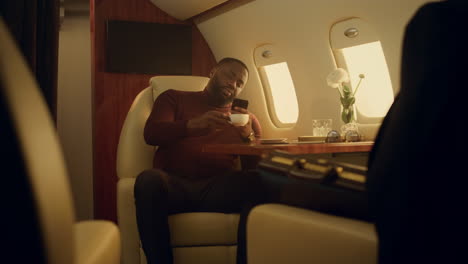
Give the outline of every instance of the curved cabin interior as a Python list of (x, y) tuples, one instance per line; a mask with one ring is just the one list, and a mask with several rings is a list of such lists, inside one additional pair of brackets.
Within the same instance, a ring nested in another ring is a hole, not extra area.
[[(85, 188), (90, 197), (94, 189), (94, 206), (88, 207), (87, 215), (112, 219), (115, 215), (115, 209), (108, 204), (110, 197), (114, 197), (116, 179), (115, 164), (117, 145), (122, 125), (133, 100), (140, 91), (149, 86), (149, 79), (159, 73), (143, 74), (136, 72), (122, 73), (106, 71), (106, 53), (114, 43), (106, 43), (106, 22), (112, 20), (167, 24), (190, 24), (192, 41), (191, 58), (184, 58), (191, 63), (191, 75), (208, 77), (210, 71), (215, 62), (225, 57), (238, 58), (245, 62), (251, 71), (247, 85), (239, 97), (250, 101), (249, 109), (260, 120), (265, 138), (281, 138), (296, 139), (300, 136), (309, 136), (313, 134), (312, 119), (332, 119), (332, 128), (339, 130), (342, 124), (339, 94), (327, 84), (327, 75), (337, 67), (349, 69), (349, 65), (357, 65), (350, 70), (352, 81), (357, 84), (361, 73), (367, 74), (356, 98), (357, 117), (369, 141), (374, 138), (380, 124), (398, 91), (402, 41), (405, 25), (417, 9), (427, 1), (291, 1), (131, 1), (91, 1), (90, 16), (84, 21), (72, 16), (69, 30), (79, 30), (79, 23), (90, 22), (91, 34), (89, 39), (80, 38), (77, 32), (67, 34), (66, 15), (60, 32), (63, 45), (59, 50), (64, 68), (59, 67), (59, 85), (63, 83), (65, 92), (58, 91), (58, 105), (64, 108), (58, 111), (59, 130), (70, 143), (70, 151), (65, 143), (64, 150), (77, 159), (76, 166), (81, 169), (83, 160), (93, 161), (93, 170), (75, 176), (82, 182), (84, 175), (95, 175), (87, 180), (95, 188)], [(78, 53), (88, 47), (83, 53), (92, 53), (89, 63), (83, 63), (83, 71), (72, 72), (78, 65), (76, 59), (82, 60), (87, 59)], [(359, 34), (354, 38), (348, 38), (340, 32), (349, 28), (359, 28)], [(76, 129), (89, 136), (87, 143), (77, 143)], [(87, 92), (77, 87), (90, 86), (83, 83), (91, 83), (92, 89)], [(85, 116), (94, 121), (79, 125), (77, 121), (84, 121)], [(125, 49), (129, 59), (134, 55), (131, 49)], [(77, 95), (88, 101), (77, 103)], [(139, 42), (145, 42), (144, 36), (139, 35)], [(264, 58), (265, 52), (270, 52), (271, 56)], [(87, 146), (88, 152), (83, 153), (83, 146)], [(95, 201), (102, 195), (102, 201)]]
[[(211, 69), (221, 58), (230, 57), (241, 59), (249, 69), (248, 81), (239, 98), (249, 101), (248, 110), (255, 114), (261, 125), (263, 133), (257, 149), (239, 150), (244, 154), (257, 156), (253, 166), (270, 150), (276, 148), (295, 154), (308, 154), (322, 158), (365, 166), (381, 124), (400, 89), (403, 39), (407, 24), (420, 7), (432, 1), (424, 0), (313, 0), (108, 0), (57, 0), (43, 5), (29, 6), (20, 1), (16, 4), (2, 4), (2, 16), (6, 24), (13, 23), (12, 32), (18, 32), (18, 23), (12, 22), (15, 16), (25, 18), (39, 10), (36, 16), (56, 15), (57, 29), (55, 56), (56, 66), (47, 71), (55, 71), (56, 85), (49, 88), (40, 85), (55, 124), (66, 165), (76, 220), (104, 219), (117, 223), (123, 235), (118, 206), (119, 199), (124, 199), (119, 192), (119, 181), (127, 178), (119, 173), (134, 165), (119, 165), (127, 156), (119, 156), (119, 150), (126, 119), (136, 107), (131, 107), (138, 95), (152, 97), (141, 92), (147, 89), (171, 89), (171, 85), (154, 76), (196, 76), (209, 77)], [(354, 147), (346, 149), (312, 150), (306, 147), (307, 143), (321, 145), (331, 130), (338, 132), (339, 139), (346, 140), (345, 120), (353, 119), (352, 128), (359, 133), (352, 143)], [(352, 112), (345, 116), (341, 88), (331, 87), (329, 74), (337, 68), (343, 69), (350, 75), (348, 84), (353, 94)], [(130, 246), (122, 239), (122, 264), (145, 263), (144, 255), (136, 242)], [(377, 263), (375, 233), (364, 231), (366, 238), (361, 246), (367, 249), (365, 263)], [(321, 220), (358, 230), (373, 229), (366, 223), (351, 223), (325, 218)], [(266, 257), (257, 257), (252, 263), (285, 263), (269, 251), (264, 253)], [(148, 164), (154, 149), (147, 149), (149, 157), (139, 153), (128, 155), (128, 160)], [(262, 218), (275, 219), (265, 207), (252, 225), (261, 230), (264, 225)], [(286, 214), (296, 215), (298, 219), (317, 216), (312, 212), (290, 212), (288, 208), (278, 208)], [(306, 236), (317, 229), (284, 230), (285, 235)], [(254, 246), (268, 244), (267, 238), (250, 243)], [(36, 53), (37, 58), (51, 55), (40, 48)], [(35, 41), (40, 42), (45, 31), (37, 31)], [(38, 64), (33, 71), (39, 79), (42, 66)], [(178, 256), (177, 263), (185, 263), (185, 258), (174, 253)], [(204, 79), (196, 79), (201, 88), (205, 84)], [(318, 240), (306, 239), (307, 243), (322, 243)], [(343, 263), (339, 258), (326, 263)], [(302, 263), (300, 258), (294, 259), (291, 263)], [(221, 254), (236, 254), (230, 249)], [(136, 248), (130, 254), (126, 247)], [(189, 255), (193, 262), (198, 255)], [(319, 122), (328, 122), (325, 127)], [(133, 218), (132, 211), (126, 212)], [(328, 241), (326, 236), (320, 241)]]

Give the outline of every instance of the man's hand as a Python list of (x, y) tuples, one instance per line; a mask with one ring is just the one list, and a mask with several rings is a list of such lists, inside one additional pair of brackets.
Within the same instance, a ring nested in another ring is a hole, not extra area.
[(213, 130), (214, 129), (221, 129), (229, 125), (230, 117), (229, 119), (230, 113), (224, 113), (216, 111), (209, 111), (196, 118), (192, 119), (187, 122), (187, 128), (192, 131), (196, 130), (207, 129)]
[(243, 138), (247, 138), (251, 133), (253, 131), (252, 126), (252, 114), (247, 110), (243, 108), (239, 107), (234, 107), (234, 111), (233, 113), (249, 114), (249, 119), (248, 123), (244, 126), (242, 126), (236, 127), (240, 133), (242, 137)]

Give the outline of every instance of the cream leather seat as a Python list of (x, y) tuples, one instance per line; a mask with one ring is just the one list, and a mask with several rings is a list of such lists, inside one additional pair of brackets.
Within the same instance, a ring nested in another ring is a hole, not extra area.
[(21, 54), (16, 47), (2, 19), (0, 18), (0, 93), (1, 136), (2, 156), (2, 169), (5, 173), (3, 183), (6, 188), (2, 192), (7, 194), (9, 200), (3, 200), (14, 208), (5, 212), (5, 221), (9, 221), (2, 233), (2, 237), (6, 242), (2, 251), (2, 260), (11, 263), (83, 264), (117, 264), (120, 260), (120, 245), (119, 232), (116, 225), (107, 221), (86, 221), (75, 223), (74, 213), (68, 177), (62, 153), (53, 122), (34, 78)]
[[(124, 264), (147, 263), (141, 248), (136, 219), (134, 199), (134, 185), (136, 176), (144, 170), (152, 168), (152, 163), (155, 147), (146, 144), (143, 137), (145, 123), (152, 109), (154, 100), (163, 92), (170, 89), (189, 91), (198, 91), (203, 90), (209, 79), (205, 77), (189, 76), (157, 76), (150, 79), (150, 86), (139, 93), (135, 99), (128, 113), (121, 132), (117, 154), (117, 174), (119, 178), (117, 189), (118, 220), (122, 235), (122, 258)], [(207, 213), (184, 213), (170, 216), (169, 220), (174, 259), (174, 263), (235, 263), (236, 257), (237, 229), (239, 214)]]
[(368, 222), (330, 215), (285, 205), (275, 204), (266, 204), (255, 207), (249, 215), (247, 226), (247, 251), (249, 264), (260, 264), (267, 263), (271, 264), (280, 263), (309, 264), (313, 263), (328, 264), (358, 263), (363, 264), (372, 264), (377, 263), (377, 237), (373, 224)]

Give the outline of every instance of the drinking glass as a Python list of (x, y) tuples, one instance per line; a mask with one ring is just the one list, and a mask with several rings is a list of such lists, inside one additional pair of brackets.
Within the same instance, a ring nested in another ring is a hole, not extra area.
[(328, 133), (331, 129), (332, 125), (332, 119), (314, 119), (313, 121), (312, 119), (313, 135), (313, 136), (317, 136), (326, 137)]

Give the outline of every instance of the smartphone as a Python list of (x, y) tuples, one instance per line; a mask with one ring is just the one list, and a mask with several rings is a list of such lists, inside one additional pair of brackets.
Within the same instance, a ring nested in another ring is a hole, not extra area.
[(238, 99), (240, 98), (235, 98), (233, 101), (231, 109), (234, 109), (234, 107), (240, 107), (246, 109), (248, 108), (248, 100)]

